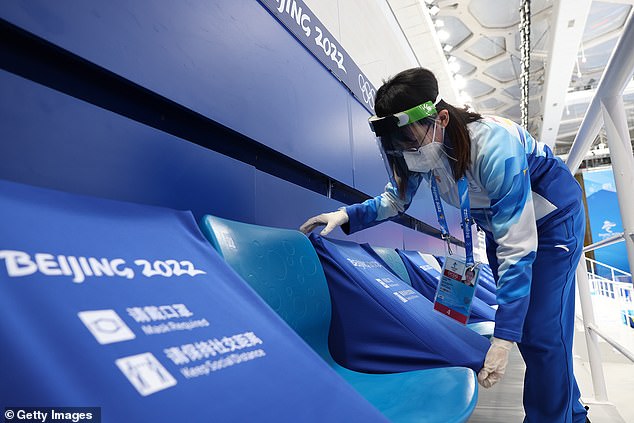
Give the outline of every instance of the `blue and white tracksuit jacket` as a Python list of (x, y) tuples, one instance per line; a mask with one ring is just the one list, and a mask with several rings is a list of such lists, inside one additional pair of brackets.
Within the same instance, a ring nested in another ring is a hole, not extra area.
[[(532, 273), (532, 264), (536, 256), (539, 228), (556, 224), (565, 219), (571, 210), (580, 207), (580, 188), (563, 162), (553, 154), (549, 147), (537, 141), (524, 129), (510, 120), (497, 117), (486, 117), (478, 121), (468, 124), (471, 138), (471, 161), (466, 173), (468, 183), (472, 216), (487, 236), (488, 243), (494, 248), (498, 266), (496, 327), (494, 337), (520, 342), (525, 318), (528, 307)], [(431, 172), (424, 174), (411, 172), (409, 176), (405, 198), (401, 199), (393, 182), (388, 183), (384, 193), (372, 199), (345, 208), (350, 222), (342, 228), (350, 233), (369, 227), (405, 212), (423, 179), (429, 180)], [(443, 163), (432, 171), (437, 181), (442, 199), (452, 205), (459, 208), (458, 190), (449, 166), (449, 160), (445, 158)], [(451, 156), (451, 140), (445, 139), (446, 152)]]

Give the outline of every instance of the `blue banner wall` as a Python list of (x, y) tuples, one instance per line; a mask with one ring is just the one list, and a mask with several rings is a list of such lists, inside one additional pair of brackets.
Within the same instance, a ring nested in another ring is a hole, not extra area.
[[(615, 185), (613, 172), (610, 168), (596, 171), (587, 171), (583, 173), (584, 183), (592, 238), (592, 242), (598, 242), (623, 232), (623, 227)], [(598, 249), (594, 251), (595, 259), (598, 261), (630, 273), (625, 242), (616, 244)], [(596, 272), (605, 277), (611, 278), (610, 269), (599, 266)]]
[(259, 0), (304, 46), (350, 90), (357, 99), (370, 113), (374, 115), (374, 104), (376, 89), (334, 37), (323, 25), (319, 20), (301, 0)]
[(122, 0), (102, 1), (69, 0), (55, 3), (45, 0), (0, 2), (0, 17), (117, 74), (259, 141), (264, 144), (320, 170), (345, 183), (352, 184), (352, 169), (346, 100), (349, 92), (256, 0), (190, 0), (186, 6), (167, 0), (160, 0), (151, 2)]
[(253, 167), (89, 104), (0, 70), (0, 123), (3, 141), (0, 145), (0, 178), (83, 194), (193, 211), (198, 217), (211, 209), (222, 215), (252, 222), (256, 217), (255, 204), (253, 196), (255, 189), (255, 171)]

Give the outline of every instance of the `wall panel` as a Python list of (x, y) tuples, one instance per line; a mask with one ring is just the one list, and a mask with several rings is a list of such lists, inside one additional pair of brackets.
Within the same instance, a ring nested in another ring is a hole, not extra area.
[[(315, 196), (312, 192), (262, 172), (257, 172), (256, 179), (256, 223), (262, 225), (296, 229), (310, 217), (325, 212), (333, 211), (345, 205), (337, 201), (320, 196)], [(349, 240), (361, 243), (369, 242), (373, 245), (399, 248), (403, 248), (403, 226), (392, 222), (386, 222), (380, 225), (360, 231), (349, 236), (345, 235), (338, 227), (327, 237)], [(420, 239), (421, 234), (417, 233)]]
[(66, 0), (62, 2), (51, 2), (46, 0), (0, 2), (0, 17), (84, 58), (303, 162), (347, 184), (352, 184), (352, 175), (346, 100), (349, 92), (255, 0), (194, 0), (174, 2), (169, 0), (145, 1), (115, 0), (106, 1)]
[[(209, 213), (234, 220), (295, 228), (311, 215), (335, 209), (343, 204), (291, 183), (302, 169), (276, 171), (274, 158), (284, 154), (370, 196), (380, 193), (388, 179), (367, 123), (368, 113), (332, 75), (255, 0), (126, 1), (34, 0), (0, 2), (0, 18), (69, 51), (64, 57), (74, 54), (152, 91), (139, 102), (132, 101), (141, 89), (123, 81), (113, 99), (95, 88), (104, 70), (91, 67), (92, 76), (79, 83), (78, 61), (69, 60), (42, 83), (67, 91), (94, 104), (87, 103), (4, 71), (0, 71), (0, 125), (4, 139), (0, 147), (0, 178), (73, 192), (193, 211), (197, 217)], [(215, 141), (246, 151), (244, 146), (261, 143), (275, 150), (258, 164), (258, 168), (287, 178), (286, 182), (249, 165), (182, 139), (207, 133), (204, 126), (214, 124), (185, 114), (170, 120), (168, 124), (192, 129), (181, 122), (196, 122), (197, 127), (183, 133), (157, 123), (164, 110), (181, 105), (249, 137), (251, 144), (226, 130)], [(410, 241), (426, 245), (428, 237), (391, 222), (352, 235), (351, 240), (401, 248), (405, 232)], [(411, 210), (412, 215), (434, 225), (435, 215), (424, 201), (429, 193), (423, 189)], [(126, 115), (180, 136), (174, 136), (119, 115), (125, 109), (142, 109), (140, 114)], [(5, 67), (38, 81), (38, 68), (22, 73), (5, 63)], [(153, 108), (154, 102), (162, 102), (161, 107)], [(345, 237), (339, 230), (334, 237)]]
[(254, 195), (255, 168), (156, 130), (0, 70), (0, 90), (2, 97), (0, 104), (0, 125), (2, 136), (0, 147), (0, 178), (60, 190), (120, 200), (191, 210), (198, 215), (202, 212), (214, 212), (224, 217), (252, 220), (255, 214)]

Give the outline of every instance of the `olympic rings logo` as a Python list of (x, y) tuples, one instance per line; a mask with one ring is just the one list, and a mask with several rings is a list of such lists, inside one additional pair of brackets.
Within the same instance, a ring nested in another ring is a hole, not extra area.
[(359, 85), (363, 98), (364, 102), (369, 105), (374, 110), (375, 96), (375, 90), (362, 74), (359, 74), (358, 81)]

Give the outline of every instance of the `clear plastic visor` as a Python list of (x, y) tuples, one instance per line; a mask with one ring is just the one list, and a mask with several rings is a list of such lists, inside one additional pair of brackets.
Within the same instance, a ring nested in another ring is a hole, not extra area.
[(392, 181), (395, 175), (403, 179), (408, 173), (408, 169), (403, 156), (403, 152), (412, 151), (416, 151), (421, 147), (435, 140), (438, 136), (438, 129), (439, 125), (435, 115), (433, 115), (385, 133), (381, 136), (376, 137), (377, 143), (380, 151), (388, 174)]
[(437, 136), (438, 123), (435, 116), (431, 116), (404, 126), (396, 128), (384, 135), (376, 137), (380, 147), (386, 155), (391, 155), (402, 156), (402, 152), (407, 151), (416, 151), (422, 146), (434, 141)]

